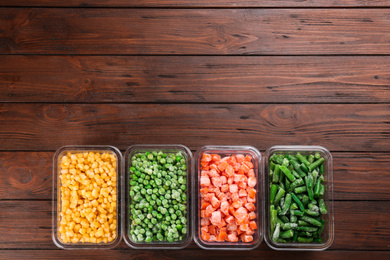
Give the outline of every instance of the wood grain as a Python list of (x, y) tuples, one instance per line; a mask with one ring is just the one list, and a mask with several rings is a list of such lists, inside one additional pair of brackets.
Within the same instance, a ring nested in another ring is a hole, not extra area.
[[(388, 219), (390, 218), (390, 201), (336, 201), (334, 204), (336, 213), (335, 238), (334, 242), (330, 249), (344, 250), (347, 249), (370, 250), (388, 250), (388, 242), (390, 238)], [(55, 249), (56, 247), (53, 243), (51, 237), (51, 201), (0, 201), (0, 232), (8, 236), (0, 236), (0, 248), (15, 249), (23, 248), (28, 249)], [(258, 250), (267, 250), (266, 245), (261, 245)], [(129, 248), (122, 242), (119, 247), (123, 249)], [(197, 248), (197, 246), (192, 242), (190, 248)], [(372, 214), (377, 211), (379, 214)]]
[(264, 150), (274, 145), (300, 144), (311, 145), (320, 144), (332, 151), (389, 151), (390, 129), (390, 106), (385, 104), (366, 105), (358, 104), (344, 104), (328, 105), (320, 104), (294, 105), (254, 105), (224, 104), (220, 105), (204, 104), (82, 104), (24, 104), (2, 103), (0, 107), (0, 145), (2, 150), (55, 150), (64, 145), (77, 144), (105, 144), (114, 145), (123, 150), (132, 144), (153, 143), (181, 143), (195, 150), (204, 145), (210, 144), (233, 145), (252, 145)]
[(257, 54), (261, 55), (352, 54), (388, 54), (390, 50), (390, 10), (386, 9), (229, 9), (102, 9), (10, 8), (1, 8), (0, 13), (0, 53), (7, 54), (11, 53), (68, 54), (195, 54), (203, 55), (208, 54), (224, 55), (229, 54), (242, 55)]
[[(184, 259), (184, 255), (182, 250), (123, 250), (102, 250), (98, 252), (89, 250), (85, 251), (43, 250), (24, 250), (0, 251), (0, 257), (2, 256), (6, 259), (25, 259), (26, 255), (31, 259), (74, 259), (87, 259), (91, 258), (96, 259), (137, 259), (141, 260), (158, 259), (164, 260), (177, 259)], [(390, 252), (386, 251), (334, 251), (310, 252), (300, 251), (296, 252), (276, 251), (263, 251), (256, 250), (245, 252), (245, 259), (250, 260), (256, 260), (260, 258), (273, 259), (310, 260), (314, 257), (319, 260), (338, 259), (346, 260), (353, 259), (367, 259), (368, 254), (371, 258), (380, 259), (388, 259), (390, 256)], [(193, 249), (185, 250), (185, 259), (194, 260), (203, 259), (206, 254), (212, 259), (236, 259), (243, 256), (241, 251), (204, 251)]]
[(37, 6), (66, 7), (176, 7), (255, 7), (386, 7), (390, 6), (388, 1), (384, 0), (371, 0), (367, 1), (357, 0), (341, 0), (337, 1), (327, 0), (315, 0), (317, 1), (302, 0), (298, 1), (294, 0), (261, 0), (244, 0), (240, 1), (226, 0), (199, 0), (195, 1), (189, 0), (120, 0), (53, 0), (49, 1), (41, 0), (3, 0), (0, 4), (0, 6)]
[[(387, 190), (390, 185), (390, 172), (388, 169), (390, 158), (390, 153), (342, 153), (336, 152), (332, 154), (334, 162), (334, 200), (390, 200), (390, 195)], [(47, 200), (51, 199), (52, 185), (52, 161), (54, 152), (0, 152), (0, 200), (30, 200), (34, 199)]]
[(155, 57), (103, 56), (17, 56), (0, 56), (0, 102), (119, 102), (127, 103), (148, 102), (185, 102), (189, 103), (198, 102), (283, 103), (338, 103), (377, 103), (390, 102), (390, 57), (346, 57), (217, 57), (159, 56)]

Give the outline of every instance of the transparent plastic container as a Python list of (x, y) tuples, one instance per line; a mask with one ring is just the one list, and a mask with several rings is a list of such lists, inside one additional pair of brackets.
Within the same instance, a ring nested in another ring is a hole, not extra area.
[[(161, 145), (159, 144), (155, 145), (151, 144), (151, 145), (146, 144), (144, 145), (134, 145), (128, 148), (125, 154), (125, 177), (123, 181), (125, 195), (123, 211), (124, 221), (124, 239), (127, 245), (134, 249), (182, 249), (188, 246), (192, 240), (191, 215), (191, 181), (190, 174), (192, 155), (191, 151), (186, 147), (182, 145)], [(131, 160), (132, 156), (138, 153), (143, 153), (148, 151), (152, 152), (154, 151), (158, 152), (161, 151), (165, 153), (176, 153), (180, 152), (185, 157), (187, 169), (186, 168), (187, 186), (186, 194), (187, 198), (187, 212), (186, 216), (187, 222), (187, 233), (185, 238), (181, 241), (174, 242), (162, 241), (142, 242), (144, 243), (133, 241), (129, 234), (131, 225), (130, 220), (130, 206), (131, 202), (130, 193), (130, 168), (132, 164)]]
[[(250, 250), (254, 249), (260, 245), (263, 239), (264, 215), (263, 209), (264, 207), (264, 193), (263, 195), (264, 187), (264, 180), (262, 172), (261, 155), (257, 149), (251, 146), (205, 146), (197, 150), (193, 164), (193, 190), (192, 194), (193, 202), (193, 233), (196, 244), (203, 249), (210, 250)], [(257, 190), (256, 197), (256, 209), (255, 211), (257, 216), (256, 220), (257, 228), (253, 237), (253, 241), (249, 243), (241, 242), (208, 242), (203, 240), (201, 236), (201, 230), (200, 219), (201, 221), (200, 208), (201, 199), (200, 190), (200, 185), (201, 167), (200, 163), (203, 153), (216, 154), (220, 155), (222, 157), (238, 154), (249, 155), (253, 157), (252, 162), (254, 165), (254, 171), (256, 175), (257, 181), (255, 188)]]
[[(326, 148), (319, 146), (273, 146), (266, 151), (264, 158), (264, 171), (266, 188), (265, 205), (266, 220), (265, 229), (265, 240), (268, 246), (275, 250), (306, 251), (321, 251), (330, 247), (334, 239), (334, 221), (333, 198), (333, 172), (332, 157), (330, 153)], [(314, 154), (312, 153), (319, 152), (324, 159), (324, 183), (325, 187), (324, 200), (328, 213), (322, 217), (325, 221), (325, 225), (321, 237), (323, 242), (319, 243), (314, 242), (310, 243), (276, 243), (271, 239), (272, 235), (270, 232), (270, 201), (269, 194), (270, 190), (269, 169), (269, 158), (274, 154), (295, 154), (299, 152), (303, 155)]]
[[(52, 220), (52, 238), (57, 247), (64, 249), (111, 249), (117, 246), (121, 240), (122, 234), (122, 222), (121, 215), (122, 207), (121, 209), (122, 191), (121, 185), (122, 167), (122, 156), (120, 151), (116, 148), (112, 146), (104, 146), (87, 145), (85, 146), (64, 146), (57, 150), (54, 156), (53, 163), (53, 197)], [(99, 243), (80, 242), (74, 243), (65, 243), (61, 241), (58, 232), (58, 228), (61, 218), (60, 214), (61, 204), (61, 194), (60, 190), (61, 184), (60, 177), (60, 162), (62, 157), (69, 152), (71, 153), (88, 152), (108, 153), (115, 155), (117, 164), (116, 165), (116, 175), (117, 179), (116, 186), (116, 199), (117, 203), (116, 210), (116, 237), (113, 241), (106, 243), (103, 242)]]

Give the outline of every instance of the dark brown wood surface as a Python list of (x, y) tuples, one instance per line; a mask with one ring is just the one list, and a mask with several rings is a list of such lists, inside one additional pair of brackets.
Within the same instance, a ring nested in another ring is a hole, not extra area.
[(149, 54), (161, 55), (170, 54), (203, 55), (270, 55), (369, 54), (386, 54), (390, 52), (390, 28), (389, 23), (390, 9), (229, 9), (128, 9), (44, 8), (1, 8), (0, 13), (0, 51), (4, 53), (23, 54), (134, 54), (144, 55)]
[(215, 7), (230, 7), (234, 8), (239, 7), (389, 7), (390, 5), (388, 1), (384, 0), (340, 0), (336, 1), (332, 0), (255, 0), (244, 0), (240, 1), (228, 0), (199, 0), (195, 1), (191, 0), (145, 0), (141, 1), (137, 0), (49, 0), (1, 0), (0, 6), (40, 6), (63, 7), (144, 7)]
[[(390, 3), (384, 0), (317, 0), (240, 1), (226, 0), (68, 0), (2, 0), (0, 4), (0, 259), (240, 259), (244, 254), (246, 259), (385, 259), (390, 258)], [(57, 249), (51, 239), (52, 160), (55, 150), (64, 145), (114, 145), (124, 152), (130, 145), (143, 143), (184, 144), (194, 152), (201, 146), (211, 144), (236, 145), (253, 145), (262, 152), (274, 145), (322, 145), (332, 152), (334, 167), (335, 240), (330, 248), (322, 252), (280, 252), (270, 249), (264, 241), (257, 249), (247, 252), (201, 250), (192, 242), (188, 248), (181, 250), (132, 250), (123, 242), (114, 250), (65, 251)]]
[(110, 102), (133, 103), (137, 102), (166, 103), (174, 102), (199, 103), (207, 102), (220, 103), (228, 102), (257, 103), (389, 103), (390, 56), (365, 56), (359, 57), (343, 56), (317, 57), (303, 56), (283, 57), (266, 57), (197, 56), (193, 57), (183, 56), (28, 56), (17, 55), (0, 57), (0, 84), (5, 87), (0, 88), (0, 101), (7, 102)]

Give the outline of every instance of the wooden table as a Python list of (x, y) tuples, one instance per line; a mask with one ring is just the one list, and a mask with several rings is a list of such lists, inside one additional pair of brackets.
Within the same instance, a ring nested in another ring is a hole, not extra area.
[(115, 250), (97, 251), (66, 251), (57, 249), (51, 238), (52, 157), (56, 149), (67, 144), (100, 144), (116, 146), (123, 151), (130, 145), (143, 143), (184, 144), (194, 151), (205, 144), (240, 145), (253, 145), (263, 152), (271, 146), (279, 144), (323, 145), (330, 150), (334, 158), (335, 237), (333, 245), (325, 252), (275, 252), (263, 242), (256, 250), (244, 253), (246, 259), (283, 257), (287, 259), (358, 259), (363, 258), (382, 259), (390, 257), (390, 54), (390, 2), (385, 0), (320, 0), (314, 1), (278, 0), (58, 0), (1, 0), (0, 8), (0, 259), (82, 258), (207, 259), (242, 257), (242, 252), (205, 251), (192, 244), (184, 250), (166, 251), (146, 251), (131, 250), (122, 242)]

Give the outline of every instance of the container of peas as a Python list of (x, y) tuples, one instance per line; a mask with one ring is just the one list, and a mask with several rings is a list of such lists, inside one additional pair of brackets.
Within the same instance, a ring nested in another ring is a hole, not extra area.
[(181, 249), (186, 247), (191, 241), (191, 223), (190, 218), (191, 214), (190, 201), (190, 168), (192, 156), (191, 151), (186, 147), (182, 145), (133, 145), (127, 150), (125, 156), (125, 176), (124, 185), (125, 189), (124, 224), (124, 238), (126, 243), (131, 247), (135, 249)]
[(266, 196), (266, 220), (265, 239), (267, 244), (272, 248), (276, 250), (310, 250), (317, 251), (324, 250), (332, 244), (334, 237), (333, 189), (333, 181), (332, 158), (330, 153), (326, 148), (319, 146), (274, 146), (266, 151), (264, 164), (267, 189)]

